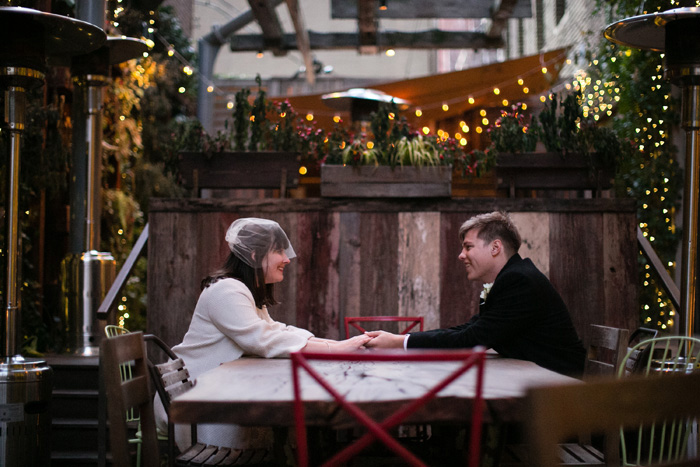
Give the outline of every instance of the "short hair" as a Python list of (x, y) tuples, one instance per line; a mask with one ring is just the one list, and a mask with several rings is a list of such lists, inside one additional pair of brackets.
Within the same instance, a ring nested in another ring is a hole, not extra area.
[(501, 211), (496, 211), (488, 213), (482, 214), (473, 217), (464, 222), (459, 230), (460, 240), (463, 241), (468, 231), (478, 229), (477, 237), (483, 241), (490, 242), (496, 239), (500, 239), (503, 243), (509, 255), (517, 253), (522, 242), (521, 237), (517, 228), (512, 221), (508, 213)]

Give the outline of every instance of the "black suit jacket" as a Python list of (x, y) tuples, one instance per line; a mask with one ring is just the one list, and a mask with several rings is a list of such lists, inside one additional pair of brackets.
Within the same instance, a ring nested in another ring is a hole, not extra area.
[(411, 333), (407, 343), (408, 348), (467, 348), (479, 345), (495, 349), (501, 356), (532, 361), (541, 366), (563, 374), (580, 377), (584, 370), (586, 352), (576, 332), (567, 308), (560, 296), (545, 275), (538, 270), (530, 259), (523, 259), (516, 253), (500, 271), (485, 301), (480, 306), (480, 312), (464, 324), (446, 329)]

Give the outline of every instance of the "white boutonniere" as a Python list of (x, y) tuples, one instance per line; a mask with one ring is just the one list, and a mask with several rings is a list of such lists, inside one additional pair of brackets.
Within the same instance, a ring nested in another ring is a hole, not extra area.
[(483, 289), (480, 294), (480, 298), (484, 303), (493, 285), (493, 283), (487, 283), (483, 285)]

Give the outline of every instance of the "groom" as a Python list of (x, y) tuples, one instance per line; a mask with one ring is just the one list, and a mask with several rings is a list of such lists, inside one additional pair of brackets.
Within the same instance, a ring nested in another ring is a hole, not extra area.
[(531, 361), (556, 372), (580, 378), (584, 368), (586, 353), (573, 325), (567, 307), (546, 276), (537, 269), (530, 259), (524, 259), (517, 253), (521, 243), (520, 233), (505, 212), (492, 212), (473, 217), (465, 222), (460, 229), (462, 248), (459, 258), (465, 265), (468, 280), (484, 282), (485, 286), (479, 313), (464, 324), (446, 329), (412, 333), (408, 336), (392, 334), (384, 331), (374, 331), (366, 333), (373, 339), (364, 346), (376, 348), (468, 348), (480, 345), (496, 350), (501, 356)]

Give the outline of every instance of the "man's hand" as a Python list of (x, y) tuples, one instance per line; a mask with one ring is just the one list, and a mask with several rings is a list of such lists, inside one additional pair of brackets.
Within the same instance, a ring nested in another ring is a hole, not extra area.
[(369, 331), (364, 334), (370, 337), (373, 338), (364, 344), (366, 348), (383, 348), (387, 349), (392, 348), (403, 348), (404, 344), (404, 340), (406, 336), (394, 334), (383, 331)]
[(360, 350), (364, 350), (367, 342), (368, 342), (372, 339), (368, 336), (361, 334), (342, 341), (332, 342), (331, 348), (333, 352), (350, 352)]

